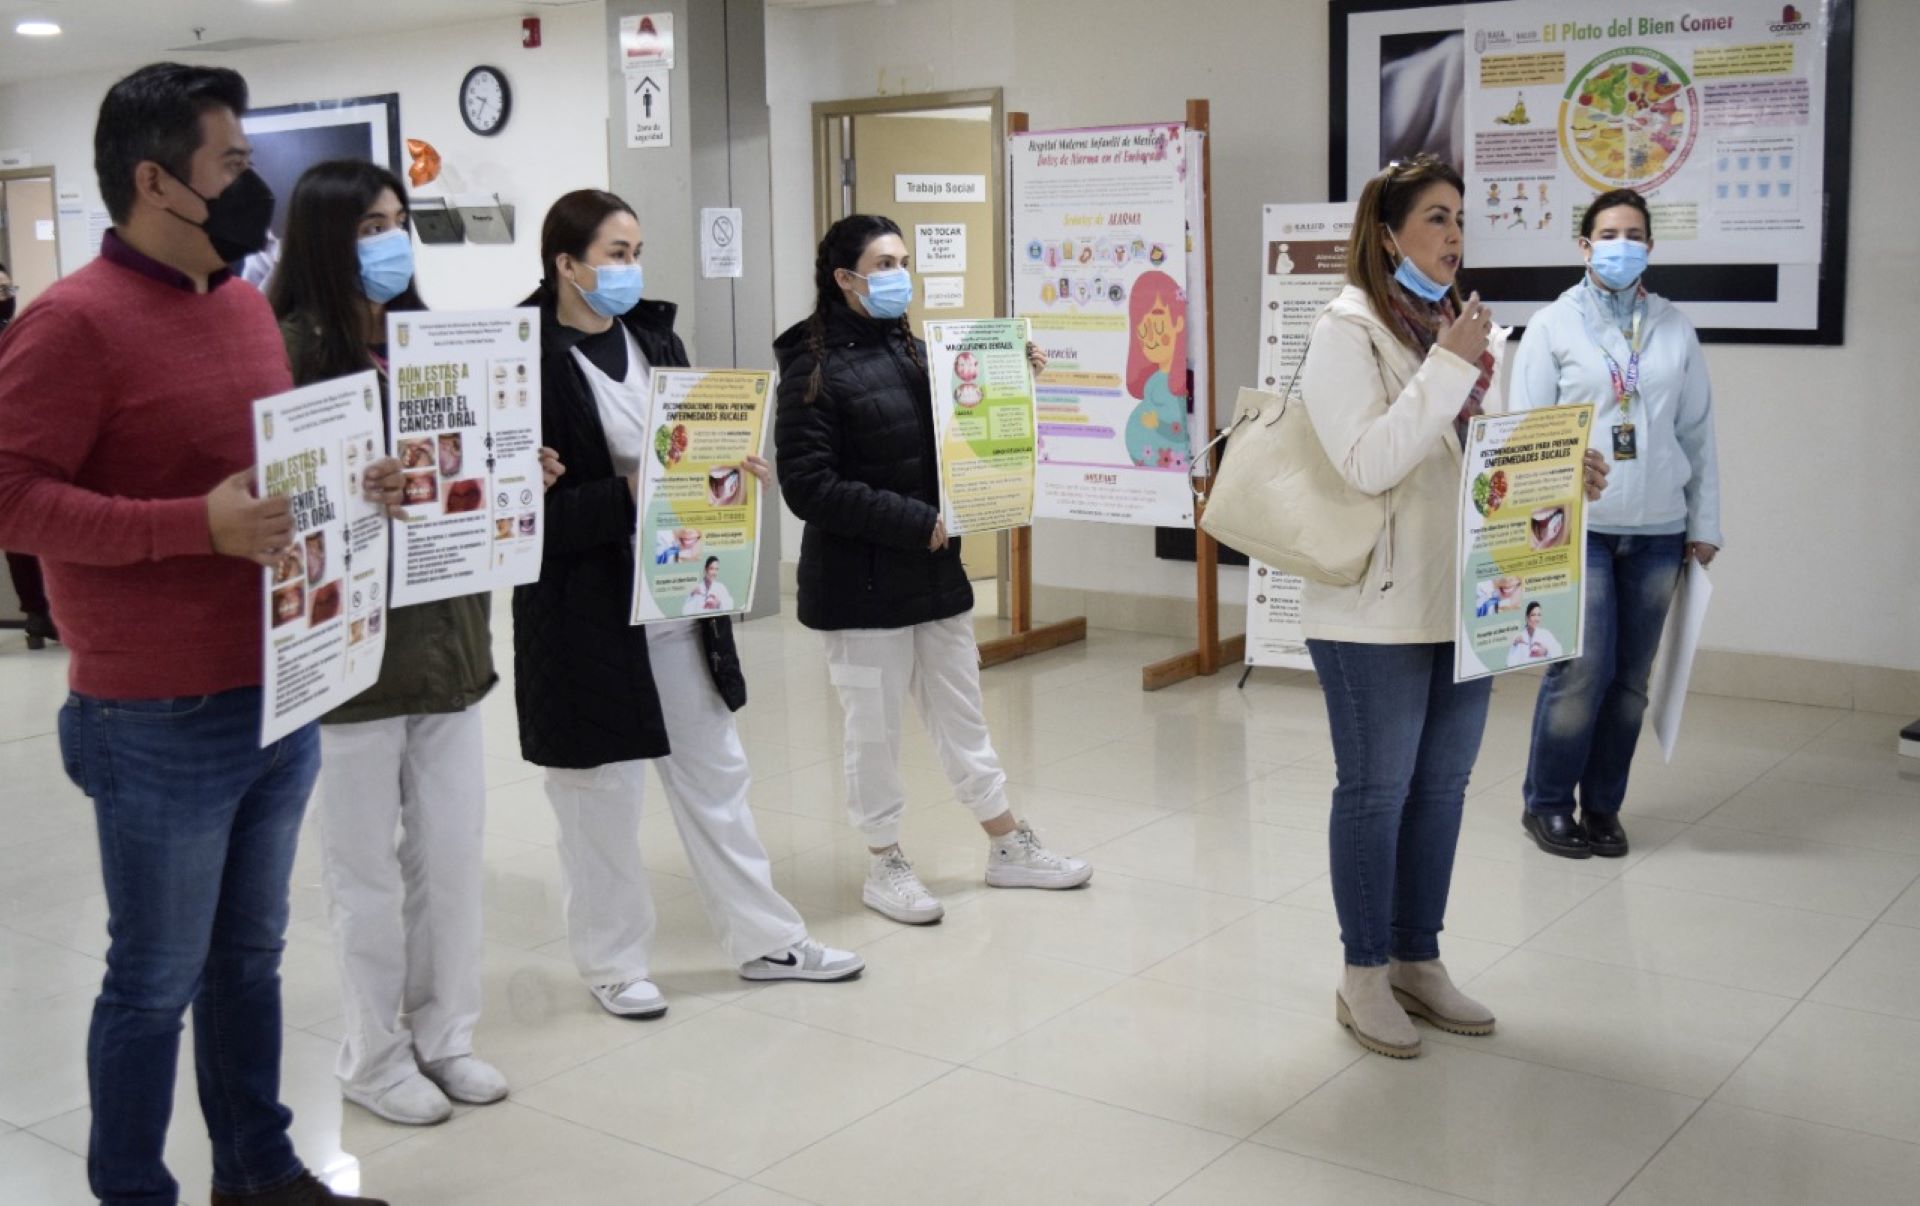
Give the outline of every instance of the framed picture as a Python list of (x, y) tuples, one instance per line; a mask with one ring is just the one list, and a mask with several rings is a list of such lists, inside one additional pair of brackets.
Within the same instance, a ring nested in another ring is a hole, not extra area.
[(289, 200), (299, 177), (313, 164), (335, 159), (364, 159), (403, 175), (398, 93), (250, 109), (242, 122), (253, 148), (253, 165), (279, 198), (271, 230), (276, 240), (283, 236)]
[(1518, 325), (1576, 281), (1578, 220), (1586, 200), (1612, 186), (1638, 186), (1655, 208), (1655, 253), (1647, 287), (1685, 306), (1705, 341), (1834, 345), (1843, 343), (1851, 148), (1854, 0), (1807, 0), (1806, 11), (1770, 0), (1729, 0), (1733, 16), (1697, 17), (1680, 5), (1623, 18), (1541, 0), (1330, 0), (1330, 199), (1351, 199), (1386, 163), (1425, 150), (1444, 156), (1468, 179), (1467, 283), (1491, 300), (1498, 320)]

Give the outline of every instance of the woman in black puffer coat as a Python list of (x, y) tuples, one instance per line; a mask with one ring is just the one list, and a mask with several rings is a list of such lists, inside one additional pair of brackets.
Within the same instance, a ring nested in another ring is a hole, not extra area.
[[(905, 794), (898, 770), (902, 714), (910, 691), (958, 796), (990, 837), (986, 882), (993, 887), (1070, 888), (1086, 883), (1092, 872), (1086, 861), (1054, 855), (1010, 809), (1003, 772), (983, 717), (970, 585), (943, 521), (931, 394), (924, 349), (906, 317), (913, 290), (900, 228), (884, 216), (852, 215), (830, 228), (816, 256), (816, 310), (774, 344), (781, 372), (776, 430), (780, 484), (789, 507), (805, 524), (799, 570), (799, 619), (825, 635), (830, 674), (845, 710), (848, 813), (875, 856), (862, 895), (867, 907), (909, 925), (938, 921), (944, 909), (919, 879), (898, 845)], [(1030, 346), (1037, 372), (1045, 360)]]
[[(688, 364), (669, 303), (641, 300), (640, 226), (630, 206), (612, 193), (584, 189), (557, 200), (542, 227), (543, 284), (529, 302), (542, 310), (542, 432), (569, 470), (547, 497), (542, 571), (538, 582), (516, 588), (514, 600), (516, 696), (523, 756), (546, 770), (545, 789), (557, 818), (571, 952), (583, 979), (606, 1010), (622, 1017), (658, 1017), (668, 1005), (649, 977), (656, 916), (638, 840), (647, 759), (653, 761), (669, 801), (703, 907), (730, 961), (749, 979), (841, 980), (860, 974), (859, 956), (811, 941), (799, 913), (773, 887), (768, 858), (747, 804), (751, 775), (731, 714), (746, 700), (729, 617), (665, 621), (638, 627), (630, 624), (636, 521), (634, 491), (641, 458), (650, 455), (651, 372)], [(766, 464), (753, 457), (743, 469), (770, 477)]]

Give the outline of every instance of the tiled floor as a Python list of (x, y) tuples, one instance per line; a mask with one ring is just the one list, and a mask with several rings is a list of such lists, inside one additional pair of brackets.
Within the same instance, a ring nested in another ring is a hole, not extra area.
[[(906, 931), (859, 907), (864, 852), (839, 815), (838, 714), (816, 638), (781, 618), (741, 629), (753, 698), (740, 723), (759, 777), (753, 796), (778, 879), (822, 938), (863, 951), (871, 971), (854, 985), (754, 987), (736, 979), (713, 945), (664, 807), (642, 830), (662, 909), (658, 973), (673, 1006), (662, 1023), (624, 1023), (602, 1014), (574, 978), (566, 954), (551, 822), (535, 769), (518, 760), (510, 689), (489, 699), (488, 954), (480, 1049), (511, 1076), (513, 1099), (423, 1132), (388, 1126), (340, 1102), (330, 1072), (339, 1025), (332, 952), (312, 846), (302, 851), (286, 971), (286, 1089), (303, 1155), (334, 1177), (409, 1206), (574, 1203), (1246, 1203), (1911, 1203), (1920, 1171), (1920, 766), (1891, 752), (1900, 718), (1704, 697), (1693, 700), (1677, 761), (1642, 757), (1629, 811), (1633, 858), (1568, 864), (1534, 851), (1517, 826), (1533, 681), (1500, 684), (1462, 838), (1446, 950), (1453, 970), (1501, 1014), (1500, 1034), (1480, 1041), (1428, 1033), (1427, 1055), (1408, 1064), (1363, 1055), (1330, 1017), (1339, 956), (1323, 849), (1332, 756), (1317, 691), (1306, 675), (1264, 671), (1238, 691), (1232, 673), (1147, 696), (1137, 670), (1178, 643), (1119, 633), (984, 673), (989, 712), (1020, 803), (1055, 846), (1091, 855), (1100, 870), (1089, 891), (1060, 895), (987, 892), (978, 830), (948, 796), (929, 744), (910, 726), (908, 848), (950, 909), (944, 926)], [(105, 936), (89, 810), (63, 777), (50, 729), (64, 689), (62, 654), (29, 655), (13, 633), (0, 638), (0, 1203), (85, 1202), (83, 1036)], [(187, 1077), (178, 1098), (172, 1156), (191, 1202), (205, 1201), (207, 1155)]]

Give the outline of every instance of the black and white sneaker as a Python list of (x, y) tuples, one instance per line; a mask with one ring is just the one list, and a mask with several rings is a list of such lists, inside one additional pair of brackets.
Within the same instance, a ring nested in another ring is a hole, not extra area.
[(864, 961), (855, 953), (828, 947), (809, 937), (792, 946), (751, 961), (742, 966), (739, 973), (742, 978), (755, 981), (779, 981), (786, 980), (831, 982), (851, 979), (861, 974), (865, 966)]

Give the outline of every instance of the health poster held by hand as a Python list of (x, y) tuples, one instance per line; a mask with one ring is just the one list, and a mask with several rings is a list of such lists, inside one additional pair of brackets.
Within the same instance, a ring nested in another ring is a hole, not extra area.
[(1036, 433), (1033, 373), (1027, 357), (1030, 324), (1028, 319), (1006, 319), (937, 321), (926, 323), (928, 370), (931, 376), (942, 513), (948, 533), (955, 536), (986, 533), (1031, 524), (1034, 510)]
[(384, 455), (378, 379), (372, 370), (290, 391), (253, 403), (258, 496), (288, 498), (295, 534), (291, 548), (263, 571), (264, 645), (261, 731), (264, 748), (371, 687), (378, 678), (384, 652), (389, 526), (383, 507), (363, 496), (367, 466)]
[(1456, 627), (1456, 681), (1463, 682), (1528, 666), (1571, 660), (1582, 655), (1586, 526), (1583, 464), (1592, 425), (1593, 405), (1572, 405), (1474, 419), (1468, 428), (1459, 511), (1459, 562)]
[(539, 312), (531, 308), (489, 311), (388, 313), (388, 347), (390, 370), (389, 432), (392, 451), (405, 472), (404, 502), (408, 518), (394, 527), (394, 607), (462, 596), (530, 582), (539, 577), (543, 537), (543, 479), (538, 456), (541, 419)]
[(635, 570), (631, 622), (638, 623), (743, 612), (751, 607), (759, 559), (759, 482), (745, 466), (746, 457), (759, 454), (764, 436), (770, 373), (746, 370), (658, 369), (653, 371), (649, 444), (652, 454), (641, 461), (635, 541)]

